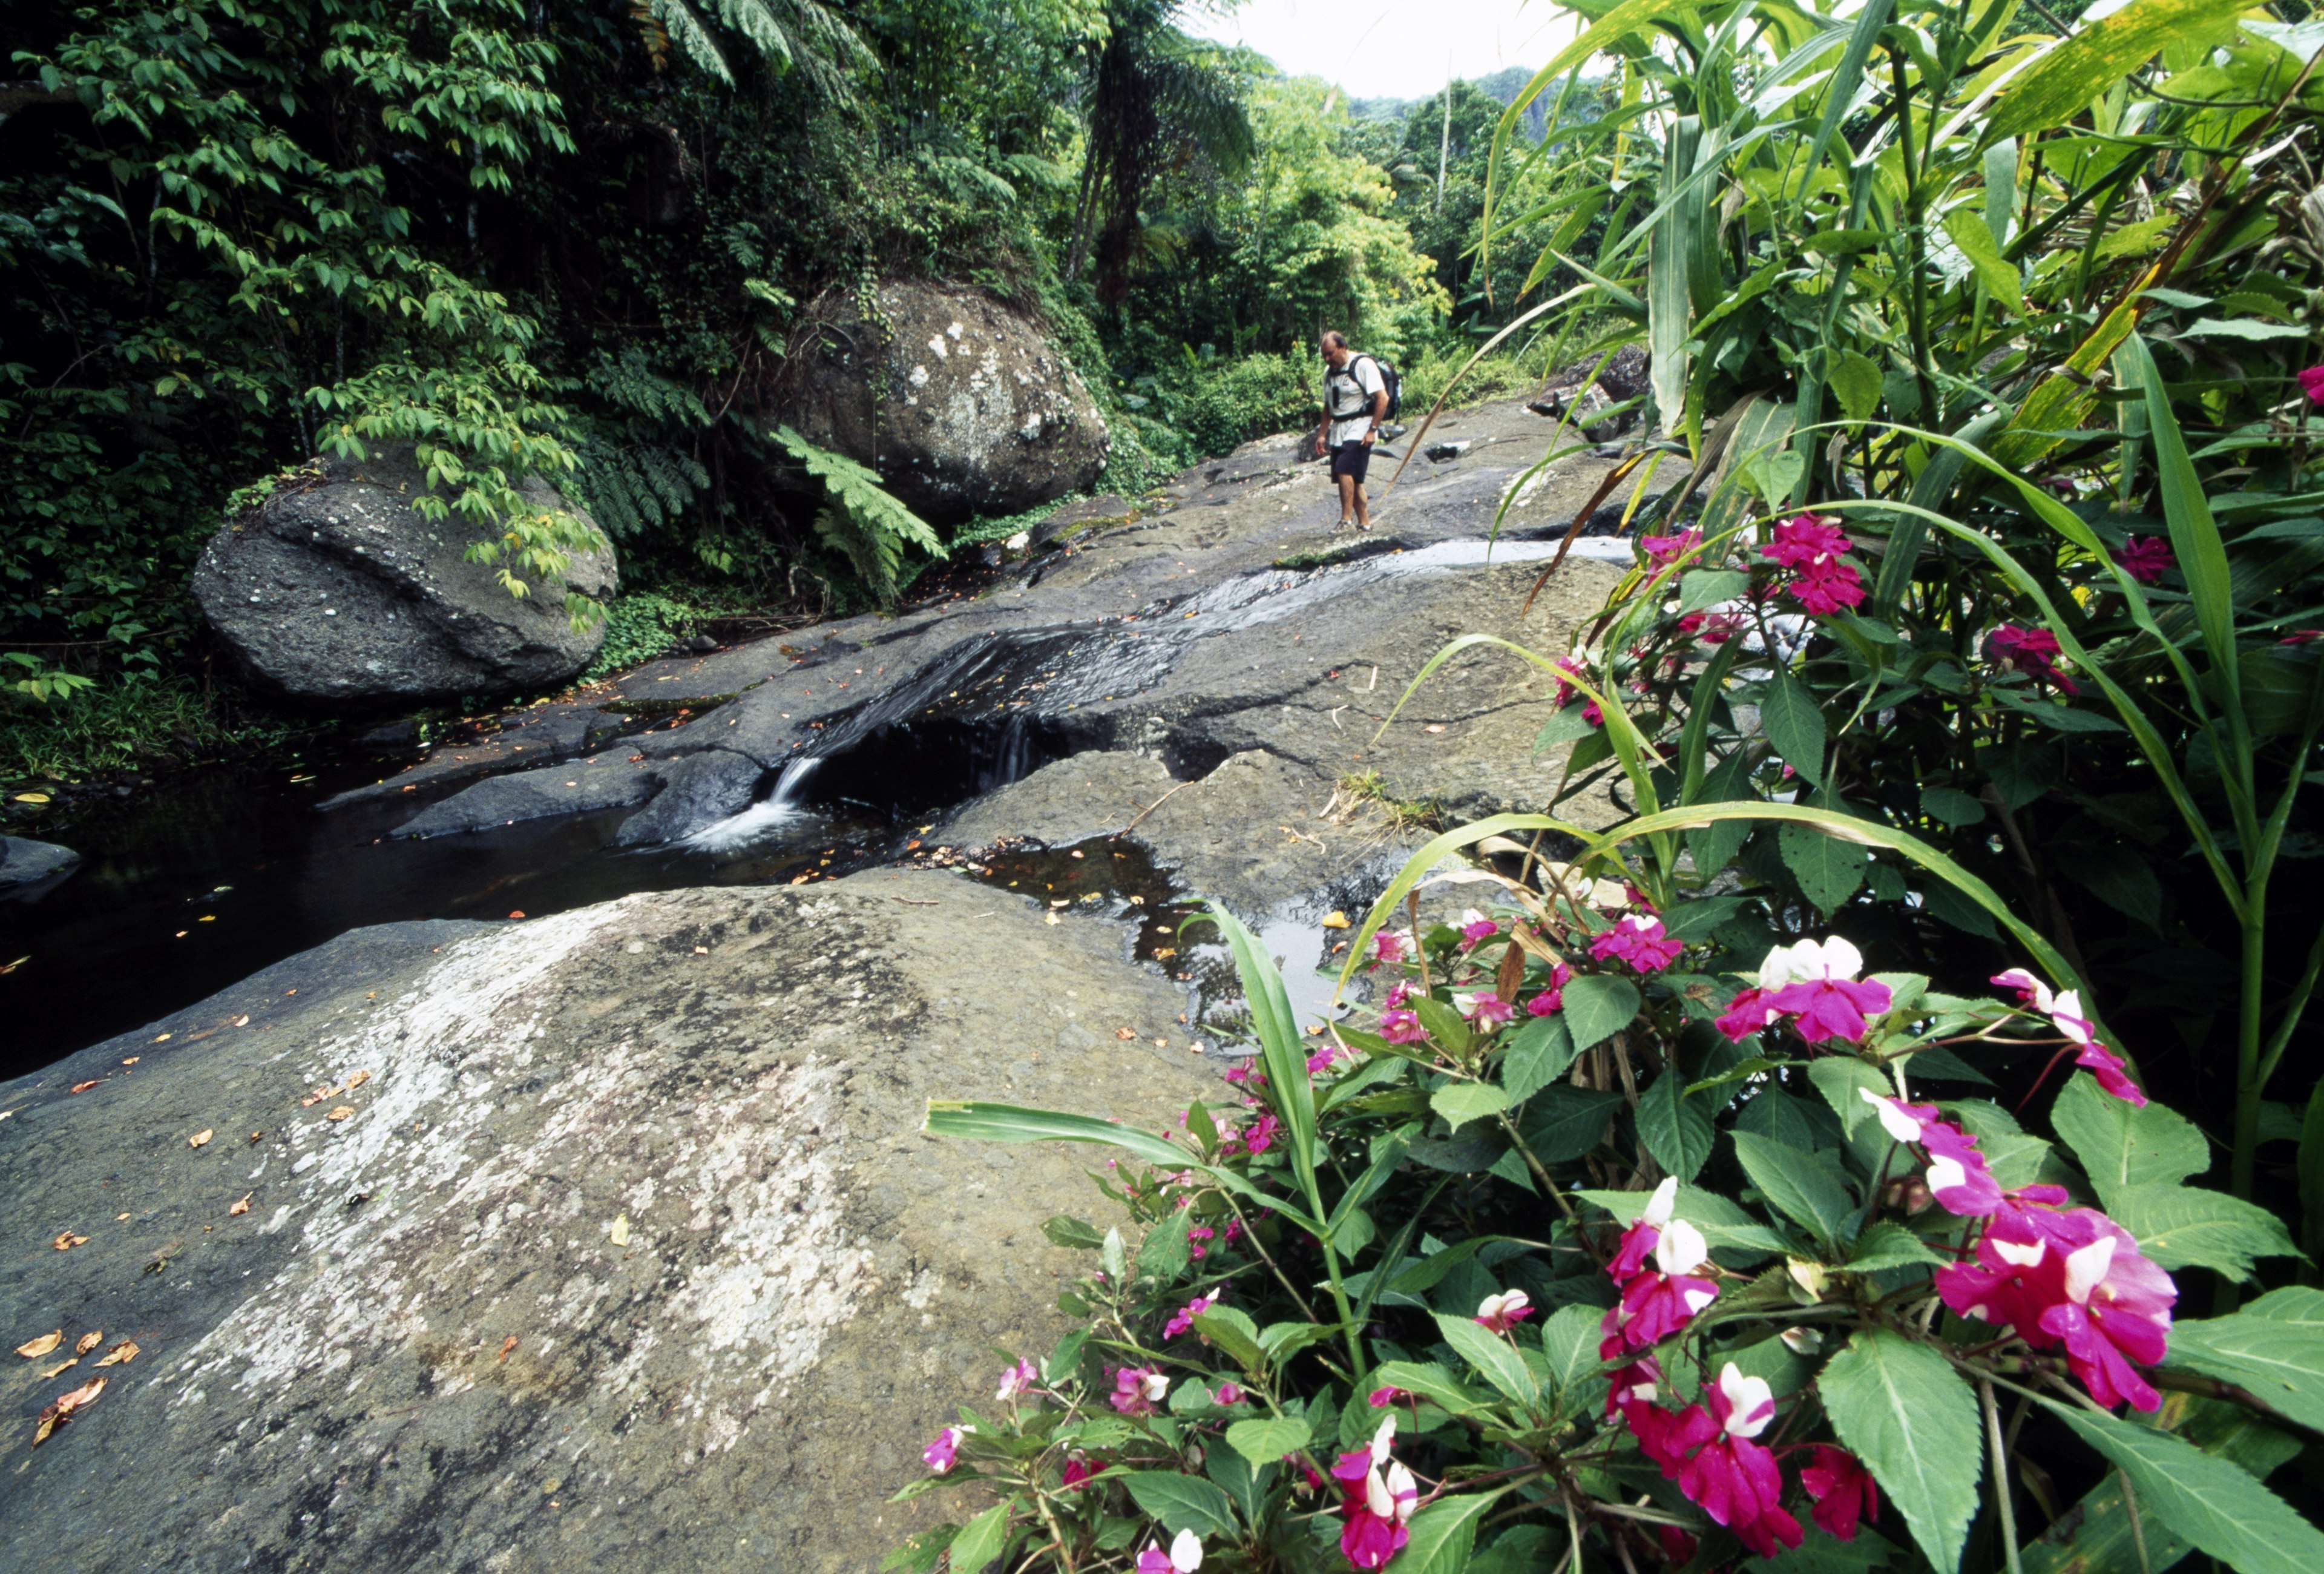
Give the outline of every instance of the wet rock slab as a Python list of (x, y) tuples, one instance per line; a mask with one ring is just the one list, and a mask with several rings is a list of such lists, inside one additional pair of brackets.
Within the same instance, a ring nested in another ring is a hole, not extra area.
[(96, 1403), (31, 1452), (34, 1412), (94, 1369), (13, 1379), (20, 1465), (0, 1475), (0, 1514), (14, 1527), (43, 1526), (42, 1566), (74, 1570), (738, 1569), (869, 1569), (903, 1534), (945, 1514), (942, 1498), (884, 1505), (957, 1404), (988, 1400), (1000, 1347), (1038, 1352), (1061, 1331), (1053, 1297), (1073, 1261), (1039, 1234), (1046, 1216), (1097, 1211), (1080, 1154), (934, 1143), (916, 1131), (928, 1097), (1001, 1097), (1163, 1125), (1208, 1082), (1189, 1069), (1176, 992), (1120, 959), (1116, 926), (1077, 918), (1046, 925), (1032, 903), (935, 874), (877, 873), (809, 890), (644, 894), (524, 924), (408, 924), (355, 931), (175, 1017), (0, 1089), (0, 1171), (13, 1223), (0, 1255), (0, 1315), (20, 1340), (55, 1328), (140, 1345)]
[(80, 854), (61, 845), (27, 838), (0, 836), (0, 896), (25, 896), (50, 888), (79, 864)]

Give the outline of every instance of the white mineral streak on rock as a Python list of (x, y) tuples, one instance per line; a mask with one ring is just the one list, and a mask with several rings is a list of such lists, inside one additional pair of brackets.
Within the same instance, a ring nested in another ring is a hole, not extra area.
[[(845, 1239), (835, 1068), (817, 1060), (764, 1068), (739, 1084), (676, 1076), (668, 1047), (632, 1042), (573, 1063), (541, 1089), (517, 1089), (545, 1015), (575, 988), (569, 973), (598, 966), (585, 951), (652, 925), (659, 899), (646, 894), (457, 941), (411, 989), (354, 1035), (321, 1046), (320, 1061), (374, 1069), (358, 1118), (327, 1132), (300, 1184), (300, 1249), (292, 1264), (199, 1339), (171, 1379), (184, 1407), (220, 1386), (272, 1405), (302, 1379), (370, 1366), (433, 1329), (463, 1351), (433, 1374), (438, 1398), (475, 1386), (478, 1361), (466, 1337), (529, 1267), (557, 1273), (524, 1315), (529, 1356), (540, 1360), (558, 1338), (618, 1338), (623, 1347), (591, 1383), (591, 1406), (625, 1412), (646, 1403), (650, 1368), (683, 1368), (693, 1453), (717, 1452), (741, 1440), (753, 1414), (812, 1365), (872, 1284), (872, 1255)], [(638, 1219), (632, 1252), (650, 1254), (682, 1274), (656, 1305), (623, 1307), (641, 1278), (622, 1275), (617, 1249), (562, 1250), (566, 1236), (595, 1228), (581, 1214), (619, 1198)], [(494, 1114), (499, 1106), (537, 1096), (542, 1102), (529, 1124)], [(655, 1150), (656, 1130), (682, 1134), (675, 1146)], [(590, 1196), (591, 1178), (618, 1189)]]

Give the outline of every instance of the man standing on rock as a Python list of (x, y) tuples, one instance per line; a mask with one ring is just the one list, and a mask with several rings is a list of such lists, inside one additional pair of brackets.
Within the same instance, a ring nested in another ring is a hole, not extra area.
[(1370, 519), (1364, 486), (1370, 453), (1388, 409), (1388, 394), (1385, 379), (1374, 357), (1352, 353), (1343, 335), (1332, 329), (1322, 336), (1321, 348), (1327, 366), (1324, 423), (1316, 439), (1316, 454), (1330, 453), (1330, 470), (1337, 484), (1341, 506), (1340, 527), (1369, 528)]

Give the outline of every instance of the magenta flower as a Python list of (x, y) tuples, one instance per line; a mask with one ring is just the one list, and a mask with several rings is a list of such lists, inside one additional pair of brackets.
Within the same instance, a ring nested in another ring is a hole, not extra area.
[(1405, 1392), (1391, 1385), (1385, 1385), (1372, 1390), (1369, 1396), (1369, 1404), (1374, 1408), (1387, 1408), (1398, 1403), (1406, 1396)]
[(1660, 971), (1677, 960), (1683, 949), (1683, 943), (1667, 937), (1659, 918), (1630, 913), (1592, 940), (1591, 955), (1600, 960), (1618, 958), (1627, 962), (1639, 974)]
[(1815, 1504), (1811, 1515), (1819, 1527), (1842, 1542), (1853, 1541), (1861, 1519), (1877, 1522), (1879, 1500), (1877, 1484), (1857, 1458), (1843, 1449), (1818, 1444), (1812, 1451), (1812, 1463), (1801, 1470), (1801, 1481)]
[(1223, 1073), (1223, 1079), (1231, 1084), (1241, 1085), (1256, 1076), (1263, 1079), (1263, 1073), (1257, 1072), (1253, 1064), (1247, 1060), (1235, 1064)]
[(1572, 976), (1570, 968), (1563, 962), (1553, 963), (1550, 979), (1547, 986), (1529, 999), (1526, 1005), (1526, 1014), (1536, 1017), (1546, 1016), (1563, 1008), (1562, 990)]
[(1486, 1296), (1480, 1303), (1474, 1321), (1495, 1334), (1508, 1334), (1515, 1325), (1531, 1314), (1529, 1297), (1523, 1290), (1511, 1290)]
[(1936, 1273), (1937, 1289), (1947, 1305), (1964, 1317), (2010, 1328), (2036, 1350), (2063, 1347), (2070, 1367), (2101, 1405), (2110, 1408), (2126, 1400), (2143, 1412), (2159, 1408), (2159, 1395), (2132, 1365), (2153, 1366), (2165, 1358), (2176, 1289), (2167, 1272), (2139, 1254), (2135, 1239), (2097, 1209), (2024, 1207), (1999, 1212), (1978, 1245), (1975, 1260), (1947, 1264)]
[(2160, 537), (2131, 537), (2116, 560), (2129, 576), (2141, 584), (2152, 584), (2160, 580), (2165, 572), (2175, 567), (2175, 558), (2168, 542)]
[(1239, 1384), (1231, 1381), (1222, 1384), (1213, 1396), (1216, 1403), (1222, 1406), (1230, 1406), (1242, 1403), (1245, 1393)]
[(1700, 544), (1702, 538), (1700, 529), (1690, 528), (1676, 535), (1642, 537), (1640, 544), (1646, 553), (1650, 568), (1665, 567), (1679, 559)]
[(1993, 1214), (2003, 1204), (2004, 1195), (1971, 1136), (1941, 1119), (1935, 1105), (1913, 1105), (1859, 1088), (1859, 1097), (1875, 1107), (1884, 1129), (1899, 1143), (1918, 1144), (1928, 1153), (1927, 1181), (1932, 1195), (1950, 1212), (1965, 1218)]
[(1786, 587), (1787, 593), (1799, 602), (1803, 611), (1815, 616), (1828, 616), (1844, 607), (1853, 608), (1867, 598), (1860, 576), (1851, 565), (1831, 560), (1801, 569)]
[(2016, 989), (2023, 1003), (2050, 1018), (2054, 1027), (2078, 1048), (2076, 1064), (2090, 1070), (2103, 1090), (2138, 1107), (2149, 1102), (2140, 1088), (2124, 1073), (2125, 1061), (2095, 1039), (2096, 1025), (2080, 1016), (2079, 991), (2064, 991), (2053, 996), (2044, 984), (2023, 968), (2011, 968), (1991, 978), (1994, 984)]
[(975, 1430), (973, 1426), (952, 1426), (945, 1428), (924, 1450), (924, 1461), (936, 1474), (946, 1474), (954, 1466), (958, 1449), (964, 1437)]
[(1645, 1271), (1647, 1257), (1659, 1243), (1661, 1229), (1671, 1222), (1678, 1183), (1675, 1176), (1665, 1176), (1651, 1195), (1644, 1208), (1621, 1236), (1616, 1255), (1606, 1269), (1618, 1287)]
[(1770, 1026), (1779, 1019), (1781, 1014), (1766, 1003), (1766, 992), (1756, 986), (1746, 986), (1735, 995), (1725, 1013), (1717, 1019), (1715, 1024), (1719, 1031), (1731, 1041), (1738, 1042)]
[(1189, 1301), (1165, 1324), (1165, 1338), (1174, 1338), (1193, 1329), (1194, 1318), (1210, 1310), (1218, 1301), (1220, 1292), (1214, 1291)]
[(1383, 1012), (1380, 1021), (1380, 1034), (1388, 1043), (1400, 1045), (1420, 1042), (1425, 1036), (1416, 1012), (1404, 1009), (1391, 1009)]
[(1624, 1285), (1619, 1301), (1604, 1314), (1601, 1323), (1600, 1359), (1611, 1360), (1626, 1352), (1644, 1351), (1682, 1329), (1720, 1293), (1715, 1282), (1692, 1274), (1708, 1258), (1707, 1244), (1698, 1229), (1683, 1219), (1672, 1219), (1661, 1227), (1653, 1253), (1655, 1270), (1638, 1273)]
[(1020, 1358), (1003, 1374), (995, 1399), (1003, 1403), (1013, 1403), (1033, 1388), (1038, 1375), (1029, 1361)]
[(1405, 1466), (1388, 1456), (1397, 1423), (1393, 1413), (1384, 1418), (1369, 1448), (1340, 1455), (1332, 1473), (1342, 1483), (1343, 1500), (1340, 1511), (1344, 1522), (1340, 1548), (1354, 1569), (1370, 1571), (1382, 1568), (1409, 1540), (1406, 1523), (1418, 1504), (1417, 1483)]
[(1203, 1562), (1203, 1551), (1199, 1539), (1191, 1529), (1182, 1529), (1167, 1552), (1154, 1543), (1139, 1553), (1136, 1562), (1137, 1574), (1194, 1574)]
[(1069, 1457), (1063, 1467), (1062, 1477), (1063, 1490), (1078, 1490), (1101, 1469), (1105, 1468), (1102, 1460), (1092, 1460), (1077, 1453)]
[(1489, 990), (1479, 990), (1464, 997), (1462, 1003), (1462, 1014), (1481, 1030), (1496, 1028), (1512, 1020), (1514, 1013), (1512, 1005)]
[(1733, 612), (1698, 611), (1683, 615), (1675, 626), (1681, 634), (1697, 639), (1702, 643), (1715, 645), (1726, 643), (1744, 629), (1747, 621), (1741, 614)]
[[(1563, 709), (1583, 699), (1582, 691), (1561, 677), (1551, 699), (1554, 708)], [(1578, 656), (1567, 656), (1554, 663), (1554, 667), (1576, 677), (1587, 678), (1587, 668)], [(1603, 722), (1602, 711), (1595, 699), (1589, 699), (1583, 712), (1585, 720), (1592, 726), (1600, 726)]]
[(1805, 513), (1775, 527), (1772, 542), (1760, 549), (1760, 555), (1775, 562), (1798, 570), (1832, 560), (1853, 549), (1854, 542), (1834, 523)]
[(1772, 949), (1762, 963), (1757, 996), (1749, 1008), (1795, 1018), (1794, 1026), (1802, 1039), (1812, 1045), (1835, 1038), (1860, 1043), (1868, 1030), (1867, 1018), (1886, 1013), (1893, 1001), (1890, 989), (1883, 984), (1856, 981), (1863, 958), (1853, 944), (1837, 935), (1821, 942), (1812, 939)]
[(1492, 938), (1499, 932), (1499, 925), (1495, 921), (1471, 911), (1464, 914), (1459, 949), (1464, 951), (1471, 949), (1485, 940)]
[(2297, 374), (2297, 379), (2306, 395), (2312, 403), (2324, 404), (2324, 366), (2317, 366), (2305, 369)]
[(1761, 1559), (1777, 1556), (1777, 1545), (1795, 1549), (1804, 1538), (1797, 1520), (1780, 1507), (1783, 1480), (1772, 1452), (1754, 1440), (1774, 1418), (1775, 1407), (1769, 1385), (1765, 1379), (1745, 1375), (1729, 1361), (1716, 1382), (1703, 1390), (1711, 1414), (1692, 1406), (1679, 1418), (1674, 1440), (1683, 1447), (1699, 1440), (1701, 1445), (1676, 1474), (1682, 1491), (1714, 1521), (1729, 1528)]
[(2053, 683), (2066, 694), (2080, 694), (2080, 687), (2058, 670), (2054, 663), (2061, 650), (2056, 635), (2048, 629), (2034, 629), (2002, 624), (1989, 632), (1984, 640), (1987, 656), (1999, 667), (2022, 672), (2035, 681)]
[(1168, 1380), (1166, 1375), (1156, 1369), (1139, 1367), (1124, 1367), (1116, 1372), (1116, 1391), (1109, 1396), (1109, 1403), (1121, 1414), (1141, 1416), (1154, 1413), (1157, 1406), (1167, 1394)]
[(1277, 1117), (1269, 1112), (1259, 1115), (1242, 1133), (1242, 1139), (1247, 1149), (1252, 1154), (1263, 1153), (1271, 1146), (1278, 1127)]
[(1375, 950), (1371, 966), (1390, 965), (1400, 965), (1405, 958), (1406, 942), (1401, 935), (1388, 931), (1381, 931), (1374, 936)]
[(1311, 1075), (1320, 1073), (1329, 1069), (1333, 1062), (1337, 1052), (1335, 1048), (1327, 1046), (1308, 1057), (1305, 1066)]
[(1213, 1238), (1215, 1233), (1209, 1227), (1197, 1225), (1190, 1227), (1187, 1231), (1190, 1256), (1193, 1261), (1201, 1262), (1207, 1255), (1207, 1242)]

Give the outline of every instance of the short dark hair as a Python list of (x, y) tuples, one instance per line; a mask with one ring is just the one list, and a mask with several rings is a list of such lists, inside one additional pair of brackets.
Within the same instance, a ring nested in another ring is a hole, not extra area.
[(1337, 329), (1324, 331), (1322, 337), (1323, 343), (1329, 347), (1346, 347), (1347, 341), (1343, 334)]

